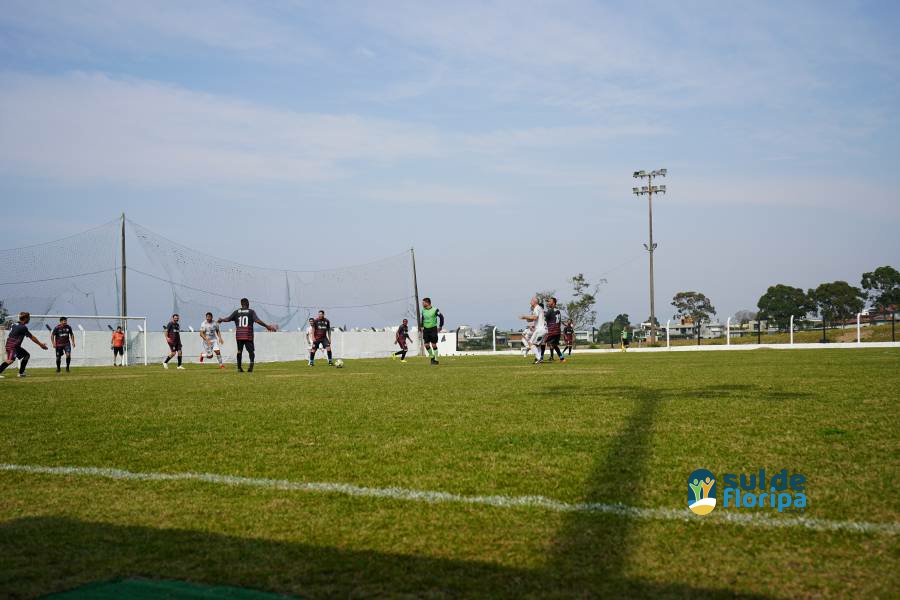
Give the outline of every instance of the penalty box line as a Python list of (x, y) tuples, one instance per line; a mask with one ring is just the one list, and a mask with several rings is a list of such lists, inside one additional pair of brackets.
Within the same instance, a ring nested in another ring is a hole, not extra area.
[(0, 471), (45, 475), (90, 477), (116, 480), (157, 482), (190, 481), (221, 485), (263, 488), (276, 490), (339, 494), (348, 496), (378, 498), (413, 502), (481, 505), (499, 508), (533, 508), (565, 513), (597, 513), (646, 520), (724, 523), (762, 528), (799, 528), (824, 532), (836, 531), (895, 535), (900, 532), (900, 523), (878, 523), (854, 521), (842, 521), (786, 516), (777, 518), (757, 513), (741, 513), (720, 511), (703, 517), (696, 516), (687, 509), (633, 507), (621, 504), (593, 503), (568, 503), (538, 495), (516, 496), (491, 495), (469, 496), (437, 491), (418, 490), (398, 487), (377, 488), (330, 482), (304, 482), (203, 473), (184, 472), (180, 473), (136, 472), (119, 469), (92, 467), (54, 467), (0, 463)]

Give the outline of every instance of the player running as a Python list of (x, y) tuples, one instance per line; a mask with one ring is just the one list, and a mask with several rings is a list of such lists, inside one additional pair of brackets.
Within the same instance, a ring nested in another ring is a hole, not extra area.
[(630, 346), (629, 333), (627, 327), (623, 327), (621, 334), (621, 339), (620, 346), (622, 352), (626, 352), (628, 347)]
[(66, 360), (66, 372), (70, 372), (71, 354), (72, 350), (76, 345), (76, 341), (73, 330), (68, 324), (67, 317), (60, 317), (58, 325), (53, 328), (50, 336), (51, 344), (54, 346), (56, 354), (56, 372), (61, 373), (61, 360), (64, 353)]
[(242, 365), (243, 349), (247, 349), (250, 362), (247, 372), (253, 372), (255, 357), (254, 332), (254, 324), (258, 324), (270, 331), (275, 331), (277, 327), (266, 324), (259, 318), (254, 310), (249, 307), (249, 302), (248, 298), (241, 298), (240, 303), (240, 308), (234, 311), (227, 317), (221, 317), (215, 322), (234, 322), (236, 326), (235, 331), (237, 346), (237, 372), (244, 372)]
[[(124, 366), (124, 353), (125, 335), (121, 326), (118, 326), (111, 336), (111, 348), (113, 352), (113, 367)], [(122, 356), (122, 362), (120, 365), (117, 361), (117, 356)]]
[(165, 329), (166, 340), (170, 350), (169, 354), (162, 364), (165, 369), (168, 369), (168, 364), (171, 359), (177, 355), (177, 369), (181, 370), (185, 369), (182, 364), (183, 359), (182, 352), (182, 344), (180, 336), (180, 316), (174, 313), (171, 320), (167, 325)]
[(421, 319), (419, 325), (422, 330), (425, 348), (430, 358), (430, 365), (438, 365), (438, 335), (439, 329), (443, 327), (445, 322), (443, 314), (437, 308), (432, 306), (431, 298), (425, 297), (422, 301)]
[(331, 343), (331, 327), (330, 322), (325, 316), (325, 310), (320, 310), (317, 317), (313, 322), (313, 337), (308, 366), (314, 366), (315, 355), (318, 348), (321, 347), (325, 349), (327, 356), (329, 366), (333, 366), (333, 359)]
[(392, 354), (392, 360), (396, 359), (399, 355), (401, 358), (401, 363), (406, 363), (406, 355), (408, 351), (407, 340), (412, 341), (408, 333), (409, 330), (408, 325), (408, 319), (404, 318), (396, 333), (395, 340), (395, 344), (399, 345), (400, 349)]
[(220, 344), (224, 344), (219, 325), (213, 321), (213, 313), (207, 312), (204, 319), (199, 328), (200, 337), (203, 342), (203, 349), (200, 355), (200, 363), (204, 363), (204, 358), (212, 358), (214, 353), (218, 361), (220, 369), (224, 369), (223, 361), (220, 349)]
[(543, 351), (541, 350), (547, 331), (545, 320), (545, 313), (543, 307), (538, 301), (537, 297), (532, 297), (530, 302), (531, 310), (531, 314), (521, 316), (520, 318), (527, 321), (533, 325), (533, 330), (528, 337), (528, 346), (533, 350), (535, 358), (534, 364), (543, 364)]
[(575, 342), (575, 332), (573, 322), (570, 318), (566, 323), (562, 331), (565, 345), (564, 349), (564, 353), (567, 352), (570, 358)]
[(561, 313), (557, 306), (557, 299), (551, 296), (548, 300), (548, 308), (544, 311), (547, 330), (547, 335), (545, 339), (545, 344), (541, 348), (541, 353), (543, 356), (545, 345), (550, 347), (550, 358), (552, 361), (554, 350), (557, 354), (561, 362), (567, 362), (560, 349), (559, 345), (561, 334)]
[(5, 349), (6, 353), (4, 362), (0, 363), (0, 378), (3, 378), (2, 372), (18, 358), (20, 362), (19, 367), (18, 377), (26, 377), (25, 370), (31, 354), (22, 347), (25, 338), (29, 338), (42, 349), (47, 350), (48, 346), (39, 341), (28, 329), (27, 325), (30, 321), (30, 313), (22, 311), (19, 315), (19, 320), (18, 324), (14, 325), (8, 334)]

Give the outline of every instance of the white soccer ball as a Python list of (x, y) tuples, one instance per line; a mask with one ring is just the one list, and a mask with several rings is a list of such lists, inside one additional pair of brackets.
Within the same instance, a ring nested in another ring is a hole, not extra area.
[(341, 359), (337, 359), (334, 364), (335, 367), (338, 368), (343, 368), (344, 364), (343, 360)]

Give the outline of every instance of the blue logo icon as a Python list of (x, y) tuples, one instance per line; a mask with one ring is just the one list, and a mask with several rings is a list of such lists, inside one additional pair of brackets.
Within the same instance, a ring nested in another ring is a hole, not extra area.
[(694, 514), (703, 515), (709, 514), (716, 506), (716, 481), (713, 473), (705, 469), (697, 469), (691, 473), (688, 479), (688, 506)]

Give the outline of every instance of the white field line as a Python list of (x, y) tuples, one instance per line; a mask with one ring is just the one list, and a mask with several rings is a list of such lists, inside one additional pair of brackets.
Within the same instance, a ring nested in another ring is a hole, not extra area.
[(877, 523), (853, 521), (839, 521), (787, 516), (775, 518), (757, 513), (742, 513), (719, 511), (707, 516), (698, 517), (688, 509), (634, 507), (621, 504), (589, 503), (568, 503), (537, 495), (527, 496), (466, 496), (446, 492), (417, 490), (397, 487), (379, 488), (365, 487), (342, 483), (318, 482), (303, 482), (202, 473), (184, 472), (180, 473), (134, 472), (118, 469), (91, 467), (55, 467), (9, 464), (0, 463), (0, 471), (47, 475), (93, 477), (117, 480), (162, 482), (171, 481), (194, 481), (220, 485), (254, 487), (279, 490), (337, 494), (359, 497), (385, 498), (404, 501), (431, 503), (454, 503), (480, 505), (502, 508), (533, 508), (566, 513), (600, 513), (645, 520), (720, 522), (760, 528), (802, 528), (817, 531), (839, 531), (895, 535), (900, 532), (900, 523)]

